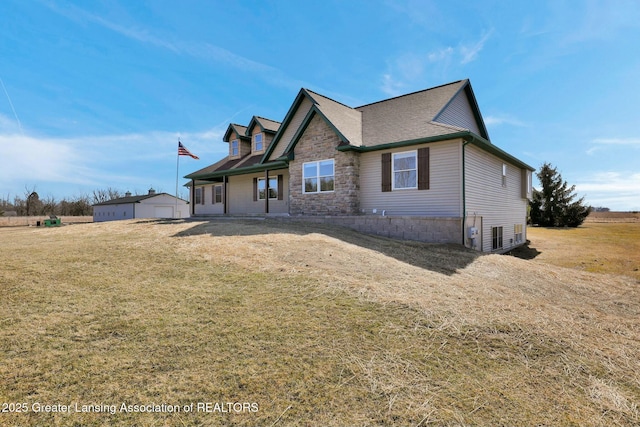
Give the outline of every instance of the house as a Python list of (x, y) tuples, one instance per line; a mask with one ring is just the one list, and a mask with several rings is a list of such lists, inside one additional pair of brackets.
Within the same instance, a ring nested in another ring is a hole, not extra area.
[(490, 139), (469, 80), (461, 80), (432, 88), (353, 108), (307, 89), (301, 89), (281, 123), (255, 116), (247, 126), (230, 124), (222, 140), (229, 144), (229, 155), (216, 163), (188, 175), (193, 215), (257, 214), (286, 215), (292, 218), (340, 224), (365, 232), (412, 240), (457, 243), (485, 252), (503, 252), (525, 243), (527, 206), (532, 193), (531, 183), (533, 168), (491, 143)]
[(189, 218), (189, 213), (188, 202), (166, 193), (157, 193), (151, 188), (146, 195), (132, 195), (128, 192), (125, 197), (114, 199), (93, 205), (93, 218), (94, 222), (112, 221), (117, 220), (140, 218)]

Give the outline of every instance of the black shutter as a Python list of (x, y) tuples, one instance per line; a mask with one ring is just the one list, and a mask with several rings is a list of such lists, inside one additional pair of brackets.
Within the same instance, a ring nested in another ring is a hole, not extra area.
[(277, 190), (278, 200), (283, 200), (284, 196), (283, 181), (283, 175), (278, 175), (277, 178)]
[(383, 153), (381, 157), (382, 175), (382, 192), (389, 192), (392, 190), (391, 169), (391, 153)]
[(253, 201), (257, 201), (258, 199), (258, 178), (254, 177), (253, 180)]
[(430, 175), (429, 166), (429, 147), (418, 149), (418, 190), (428, 190), (430, 185), (429, 180), (429, 173)]

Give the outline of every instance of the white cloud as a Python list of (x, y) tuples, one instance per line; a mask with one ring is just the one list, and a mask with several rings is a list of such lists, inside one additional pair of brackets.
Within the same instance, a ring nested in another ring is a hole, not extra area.
[(394, 79), (391, 74), (384, 74), (381, 89), (382, 91), (390, 96), (397, 96), (403, 92), (402, 88), (406, 85), (400, 81)]
[(640, 210), (640, 173), (634, 172), (605, 171), (593, 174), (576, 183), (576, 191), (582, 196), (584, 195), (587, 202), (594, 206), (604, 206), (616, 210), (626, 211), (633, 210)]
[(509, 115), (490, 115), (484, 117), (484, 121), (487, 126), (498, 126), (504, 124), (514, 126), (523, 127), (527, 126), (527, 124), (518, 119), (513, 117)]
[(152, 131), (145, 133), (114, 135), (84, 136), (69, 138), (42, 137), (0, 131), (0, 144), (3, 148), (3, 164), (0, 170), (0, 194), (14, 193), (27, 185), (34, 185), (39, 189), (54, 188), (59, 198), (70, 194), (68, 188), (81, 188), (87, 191), (98, 188), (113, 187), (146, 188), (149, 184), (170, 192), (175, 187), (177, 148), (178, 137), (187, 146), (189, 150), (200, 157), (201, 161), (186, 160), (182, 162), (180, 177), (214, 162), (226, 155), (228, 148), (221, 141), (224, 131), (221, 127), (198, 132), (174, 132)]
[(619, 147), (640, 148), (640, 138), (596, 138), (591, 141), (591, 147), (585, 152), (590, 155), (591, 155), (597, 152), (608, 148), (615, 147)]
[(640, 12), (640, 3), (634, 0), (620, 0), (615, 3), (615, 7), (608, 1), (586, 1), (581, 8), (576, 8), (567, 4), (560, 9), (560, 15), (555, 18), (565, 20), (570, 16), (572, 23), (566, 36), (560, 42), (564, 44), (572, 44), (603, 40), (614, 40), (618, 37), (627, 37), (628, 30), (638, 28), (637, 16)]
[(390, 61), (389, 69), (383, 76), (381, 90), (390, 95), (397, 95), (401, 93), (399, 89), (407, 86), (411, 86), (415, 83), (424, 81), (426, 72), (444, 75), (450, 74), (448, 69), (453, 62), (463, 66), (478, 59), (479, 54), (493, 33), (493, 29), (483, 33), (479, 40), (469, 43), (461, 43), (456, 47), (449, 46), (437, 48), (427, 53), (405, 53)]
[(427, 55), (427, 59), (431, 62), (438, 62), (450, 59), (454, 55), (454, 50), (451, 46), (439, 49), (435, 51), (431, 52)]
[(493, 33), (493, 29), (483, 34), (479, 41), (469, 44), (461, 45), (459, 48), (459, 52), (462, 56), (461, 64), (466, 64), (473, 61), (477, 59), (479, 52), (483, 49), (485, 44), (492, 34)]
[(18, 133), (21, 131), (21, 127), (16, 120), (4, 115), (0, 113), (0, 133)]
[(188, 42), (183, 40), (159, 37), (146, 28), (135, 25), (126, 25), (114, 22), (73, 5), (68, 5), (64, 9), (54, 4), (47, 4), (54, 11), (85, 26), (87, 22), (92, 22), (130, 39), (142, 43), (149, 44), (162, 49), (168, 50), (178, 55), (187, 55), (200, 60), (221, 63), (229, 67), (243, 71), (256, 73), (260, 77), (278, 86), (297, 89), (309, 85), (304, 82), (293, 79), (285, 75), (283, 71), (275, 67), (252, 60), (219, 46), (204, 42)]

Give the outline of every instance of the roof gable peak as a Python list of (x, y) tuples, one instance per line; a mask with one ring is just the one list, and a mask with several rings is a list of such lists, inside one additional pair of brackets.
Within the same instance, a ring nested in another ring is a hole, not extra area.
[(248, 137), (246, 135), (247, 130), (246, 126), (234, 123), (230, 123), (224, 135), (223, 140), (225, 142), (230, 142), (230, 137), (232, 132), (235, 132), (238, 137), (239, 138), (243, 139), (247, 139)]
[(254, 115), (246, 129), (246, 136), (250, 136), (252, 131), (256, 124), (260, 127), (261, 131), (264, 132), (276, 133), (279, 128), (281, 124), (280, 122), (270, 119), (259, 116)]
[(313, 97), (313, 95), (321, 97), (325, 99), (333, 102), (347, 108), (353, 109), (353, 107), (347, 105), (341, 102), (335, 100), (331, 98), (306, 88), (303, 88), (303, 89), (315, 104), (319, 104), (318, 103)]
[(355, 107), (355, 109), (359, 109), (367, 107), (373, 105), (383, 103), (389, 101), (395, 100), (430, 91), (446, 87), (451, 85), (463, 83), (463, 86), (469, 83), (469, 79), (464, 79), (440, 85), (433, 87), (412, 92), (381, 100)]

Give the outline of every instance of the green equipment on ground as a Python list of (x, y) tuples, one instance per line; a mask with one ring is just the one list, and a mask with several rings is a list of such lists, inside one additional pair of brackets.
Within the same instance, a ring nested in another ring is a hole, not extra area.
[(61, 224), (61, 219), (54, 215), (51, 215), (49, 219), (45, 219), (44, 222), (44, 226), (47, 227), (60, 226)]

